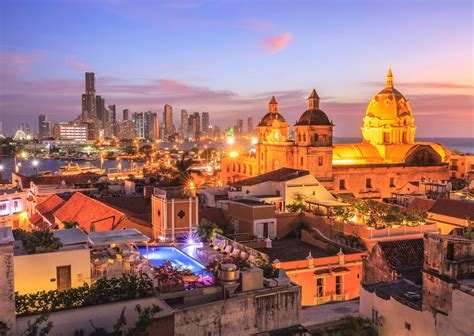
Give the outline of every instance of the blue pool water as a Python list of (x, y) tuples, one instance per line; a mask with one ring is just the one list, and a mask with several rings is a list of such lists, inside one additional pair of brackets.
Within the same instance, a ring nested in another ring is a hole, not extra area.
[[(174, 247), (163, 246), (155, 247), (150, 246), (148, 252), (148, 260), (153, 266), (158, 267), (162, 265), (166, 261), (171, 261), (173, 265), (179, 267), (186, 268), (190, 270), (196, 274), (202, 274), (205, 270), (205, 266), (183, 252), (178, 249)], [(143, 246), (138, 247), (141, 254), (146, 258), (146, 248), (147, 247)]]

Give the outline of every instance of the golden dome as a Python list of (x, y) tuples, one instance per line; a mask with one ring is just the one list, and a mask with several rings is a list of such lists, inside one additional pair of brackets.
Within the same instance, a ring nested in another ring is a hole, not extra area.
[(391, 68), (389, 68), (386, 78), (386, 83), (385, 88), (378, 93), (370, 102), (366, 111), (366, 117), (375, 118), (383, 120), (391, 120), (396, 121), (397, 118), (402, 118), (408, 116), (413, 116), (409, 102), (399, 91), (394, 88)]
[(273, 95), (268, 105), (268, 113), (263, 117), (258, 125), (259, 126), (272, 126), (273, 122), (275, 121), (282, 122), (282, 123), (286, 122), (283, 116), (279, 113), (278, 108), (278, 104), (275, 97)]

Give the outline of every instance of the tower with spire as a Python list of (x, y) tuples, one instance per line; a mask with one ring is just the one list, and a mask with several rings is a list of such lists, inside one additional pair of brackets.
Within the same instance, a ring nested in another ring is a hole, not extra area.
[(393, 88), (393, 76), (391, 67), (389, 67), (386, 78), (386, 83), (385, 88)]

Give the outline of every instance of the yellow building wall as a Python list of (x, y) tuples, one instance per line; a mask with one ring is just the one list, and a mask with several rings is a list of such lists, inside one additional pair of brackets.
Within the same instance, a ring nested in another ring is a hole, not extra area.
[(33, 293), (41, 291), (57, 290), (57, 266), (71, 266), (71, 287), (77, 287), (82, 286), (85, 282), (90, 284), (91, 272), (90, 249), (81, 249), (24, 255), (18, 256), (14, 256), (14, 284), (15, 290), (21, 294)]

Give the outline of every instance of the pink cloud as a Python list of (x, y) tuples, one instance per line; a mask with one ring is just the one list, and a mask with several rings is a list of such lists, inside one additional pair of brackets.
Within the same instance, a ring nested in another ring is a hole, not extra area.
[(26, 72), (27, 69), (26, 66), (37, 62), (38, 57), (34, 55), (28, 55), (23, 53), (7, 52), (0, 52), (0, 65), (2, 65), (13, 70), (13, 71), (17, 73), (21, 73)]
[(160, 7), (171, 9), (176, 9), (181, 10), (198, 8), (202, 6), (202, 4), (201, 3), (189, 1), (190, 2), (182, 1), (168, 1), (170, 2), (163, 3)]
[(278, 35), (274, 37), (266, 39), (262, 41), (261, 42), (261, 46), (265, 48), (267, 53), (267, 54), (272, 55), (279, 53), (287, 47), (292, 38), (292, 34), (290, 33), (286, 33), (284, 34)]
[(73, 63), (69, 65), (71, 66), (71, 68), (82, 71), (86, 71), (86, 70), (90, 69), (90, 66), (86, 65), (88, 64), (80, 63)]

